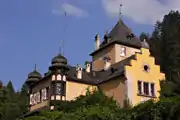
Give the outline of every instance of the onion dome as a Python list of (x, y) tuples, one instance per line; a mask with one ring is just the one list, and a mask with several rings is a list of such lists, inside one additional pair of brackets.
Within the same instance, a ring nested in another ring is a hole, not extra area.
[(63, 69), (64, 70), (68, 70), (67, 63), (67, 59), (59, 53), (58, 55), (53, 58), (52, 57), (51, 66), (48, 68), (51, 70), (56, 70), (59, 69), (57, 70)]
[(42, 78), (41, 74), (36, 70), (36, 64), (35, 67), (34, 71), (28, 74), (28, 79), (27, 77), (26, 83), (27, 85), (31, 85), (38, 81)]

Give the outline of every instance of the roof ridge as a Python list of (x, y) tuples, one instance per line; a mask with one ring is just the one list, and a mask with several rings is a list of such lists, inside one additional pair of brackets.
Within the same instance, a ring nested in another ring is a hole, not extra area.
[(129, 32), (133, 32), (132, 31), (123, 21), (124, 20), (118, 20), (118, 22), (116, 24), (111, 30), (108, 35), (111, 36), (111, 33), (119, 27), (123, 27), (124, 26)]

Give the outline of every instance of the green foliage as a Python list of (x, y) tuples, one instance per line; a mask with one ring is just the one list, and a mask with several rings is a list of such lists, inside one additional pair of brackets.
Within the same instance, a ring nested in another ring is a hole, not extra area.
[(123, 108), (131, 108), (132, 107), (130, 102), (128, 98), (126, 97), (124, 101)]
[(180, 89), (179, 91), (180, 83), (180, 59), (180, 23), (179, 21), (180, 17), (180, 13), (177, 11), (171, 11), (169, 14), (165, 15), (163, 21), (161, 22), (158, 21), (155, 26), (155, 28), (153, 32), (151, 37), (150, 44), (151, 53), (156, 59), (156, 63), (160, 64), (161, 68), (161, 69), (166, 75), (166, 80), (167, 82), (162, 85), (162, 89), (164, 96), (169, 96), (169, 97), (173, 96), (180, 95)]
[(28, 86), (24, 83), (21, 88), (20, 93), (18, 95), (19, 98), (17, 98), (22, 100), (18, 102), (19, 107), (21, 111), (20, 111), (22, 115), (28, 112), (29, 99), (28, 94)]
[(6, 88), (7, 93), (8, 97), (8, 98), (10, 101), (13, 97), (15, 93), (14, 88), (11, 81), (9, 80), (7, 85)]
[[(44, 111), (37, 115), (36, 117), (37, 119), (43, 117), (45, 117), (45, 120), (47, 119), (50, 120), (85, 120), (112, 120), (110, 119), (116, 120), (116, 116), (115, 115), (118, 111), (120, 109), (117, 104), (113, 99), (106, 96), (101, 92), (99, 91), (94, 91), (92, 95), (89, 91), (87, 91), (86, 95), (77, 97), (75, 101), (65, 102), (61, 102), (54, 105), (57, 106), (56, 111), (50, 112), (52, 111)], [(35, 117), (34, 116), (30, 117), (25, 119), (28, 120), (36, 120), (31, 117)]]
[(25, 86), (24, 84), (22, 88), (20, 92), (21, 93), (15, 92), (13, 85), (11, 81), (9, 81), (7, 85), (8, 86), (4, 86), (0, 88), (0, 120), (15, 120), (25, 113), (26, 111), (27, 113), (27, 104), (28, 100), (27, 91)]
[(142, 32), (139, 37), (139, 38), (142, 42), (145, 38), (146, 41), (149, 37), (149, 34), (147, 33)]
[(116, 101), (111, 98), (108, 97), (103, 94), (102, 92), (98, 91), (94, 91), (92, 95), (89, 91), (87, 91), (86, 96), (80, 95), (82, 96), (77, 97), (75, 101), (66, 101), (58, 102), (55, 104), (53, 103), (56, 107), (57, 110), (67, 112), (73, 112), (80, 108), (82, 106), (86, 108), (93, 106), (99, 105), (100, 106), (104, 106), (109, 105), (107, 106), (113, 109), (117, 109), (118, 108), (117, 105)]
[[(180, 119), (180, 97), (172, 97), (170, 98), (162, 98), (160, 101), (156, 102), (152, 100), (147, 101), (136, 106), (131, 108), (120, 108), (116, 106), (115, 108), (112, 108), (112, 106), (108, 104), (98, 104), (92, 105), (87, 107), (86, 104), (79, 106), (72, 111), (57, 111), (59, 110), (53, 111), (42, 111), (40, 114), (26, 118), (25, 120), (51, 120), (176, 120)], [(94, 94), (90, 95), (93, 99), (93, 95)], [(71, 106), (71, 103), (68, 105)]]

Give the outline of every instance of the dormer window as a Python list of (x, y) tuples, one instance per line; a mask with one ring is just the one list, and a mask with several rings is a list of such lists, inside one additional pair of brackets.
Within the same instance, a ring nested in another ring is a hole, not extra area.
[(121, 47), (120, 55), (124, 57), (126, 54), (126, 48), (125, 47)]
[(133, 35), (135, 34), (131, 33), (127, 35), (127, 39), (130, 40), (135, 36)]

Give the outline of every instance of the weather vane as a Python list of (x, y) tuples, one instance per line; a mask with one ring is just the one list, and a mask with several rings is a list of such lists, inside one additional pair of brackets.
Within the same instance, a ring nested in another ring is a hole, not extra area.
[(123, 19), (122, 18), (122, 4), (120, 4), (119, 11), (119, 20)]
[[(64, 45), (66, 34), (66, 21), (68, 20), (65, 20), (64, 29), (64, 37), (61, 41), (61, 45), (59, 47), (59, 54), (65, 55), (64, 54)], [(66, 11), (65, 10), (64, 15), (65, 19), (67, 15)]]

